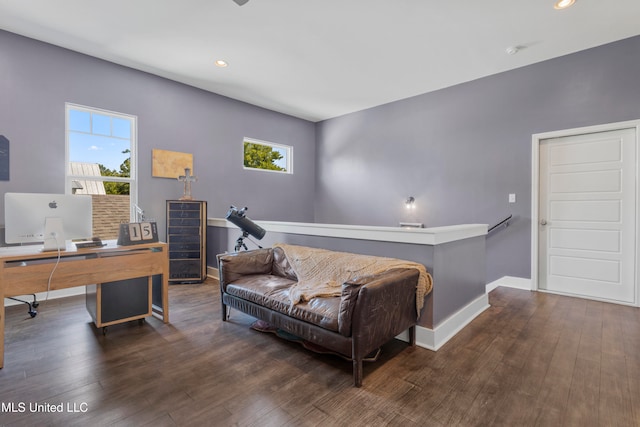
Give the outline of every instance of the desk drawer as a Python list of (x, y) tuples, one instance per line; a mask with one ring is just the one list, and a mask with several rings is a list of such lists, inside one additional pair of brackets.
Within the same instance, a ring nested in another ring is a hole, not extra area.
[[(148, 250), (129, 250), (121, 255), (116, 252), (105, 254), (84, 259), (76, 257), (62, 257), (52, 277), (50, 290), (62, 289), (96, 283), (124, 280), (133, 277), (151, 276), (155, 274), (161, 274), (168, 255), (164, 252), (155, 252)], [(13, 296), (47, 291), (47, 284), (56, 262), (56, 257), (40, 259), (35, 263), (22, 266), (18, 263), (10, 267), (6, 265), (3, 271), (3, 278), (5, 289), (5, 296)], [(24, 282), (30, 284), (28, 292), (25, 292)]]

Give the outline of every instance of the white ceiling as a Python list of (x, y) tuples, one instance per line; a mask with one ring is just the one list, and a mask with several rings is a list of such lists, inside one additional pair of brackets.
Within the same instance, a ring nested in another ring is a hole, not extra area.
[[(242, 7), (229, 0), (0, 0), (0, 28), (270, 109), (313, 121), (318, 121), (431, 91), (640, 34), (640, 0), (578, 0), (572, 8), (561, 11), (554, 10), (552, 0), (251, 0)], [(504, 51), (511, 46), (525, 47), (514, 56)], [(213, 66), (216, 59), (229, 61), (227, 69)]]

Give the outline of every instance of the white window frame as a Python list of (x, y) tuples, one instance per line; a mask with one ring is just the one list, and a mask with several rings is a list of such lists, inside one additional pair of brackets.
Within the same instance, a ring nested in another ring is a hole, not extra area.
[[(65, 103), (65, 194), (72, 194), (72, 181), (75, 179), (88, 179), (93, 181), (114, 182), (122, 182), (129, 183), (130, 211), (130, 221), (136, 221), (136, 207), (138, 203), (137, 166), (137, 116), (91, 107), (70, 103)], [(92, 176), (75, 175), (71, 174), (70, 162), (69, 135), (69, 110), (76, 110), (99, 114), (131, 121), (130, 154), (130, 177)]]
[[(271, 172), (283, 174), (293, 174), (293, 146), (265, 141), (253, 138), (245, 137), (242, 141), (242, 161), (243, 169), (247, 170), (267, 172)], [(278, 149), (284, 149), (286, 153), (286, 170), (284, 171), (255, 168), (244, 166), (244, 142), (261, 145), (267, 146)]]

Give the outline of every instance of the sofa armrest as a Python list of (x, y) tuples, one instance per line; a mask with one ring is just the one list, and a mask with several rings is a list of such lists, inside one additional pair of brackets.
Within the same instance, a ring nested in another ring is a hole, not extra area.
[(358, 293), (356, 304), (353, 308), (351, 326), (353, 341), (353, 359), (361, 358), (410, 327), (415, 326), (418, 317), (416, 309), (416, 291), (419, 274), (417, 269), (393, 269), (361, 287)]
[(242, 276), (256, 274), (270, 274), (272, 270), (273, 258), (272, 248), (265, 248), (250, 251), (222, 254), (217, 255), (220, 283), (222, 292), (226, 290), (226, 285), (235, 281)]
[[(400, 320), (396, 317), (403, 317), (413, 314), (412, 320), (415, 324), (417, 317), (415, 300), (417, 283), (419, 274), (418, 270), (407, 268), (397, 268), (375, 275), (362, 277), (343, 283), (338, 322), (339, 333), (345, 336), (351, 336), (351, 333), (361, 327), (354, 324), (355, 320), (354, 315), (358, 316), (357, 323), (361, 325), (374, 324), (387, 321), (379, 318), (380, 311), (387, 314), (398, 313), (394, 318), (389, 318), (389, 322)], [(402, 323), (406, 323), (406, 317)]]

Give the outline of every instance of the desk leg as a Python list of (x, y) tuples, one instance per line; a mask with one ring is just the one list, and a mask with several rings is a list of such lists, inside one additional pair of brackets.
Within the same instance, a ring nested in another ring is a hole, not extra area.
[[(160, 306), (156, 305), (152, 306), (153, 315), (158, 318), (162, 318), (164, 323), (169, 323), (169, 299), (168, 295), (169, 279), (169, 259), (166, 252), (162, 252), (163, 257), (162, 270), (159, 276), (161, 277), (160, 292)], [(153, 288), (153, 294), (157, 297), (156, 291), (157, 287), (157, 281)], [(157, 299), (154, 301), (158, 302)]]
[(163, 319), (164, 323), (169, 323), (169, 310), (168, 287), (168, 268), (163, 275), (162, 273), (162, 292), (163, 314)]
[(162, 279), (162, 292), (163, 314), (163, 319), (164, 323), (169, 323), (169, 301), (168, 292), (170, 272), (170, 265), (168, 253), (168, 245), (165, 249), (164, 256), (163, 268)]
[(164, 323), (169, 323), (168, 290), (168, 275), (162, 274), (158, 274), (149, 279), (152, 280), (152, 313), (154, 317), (162, 319)]

